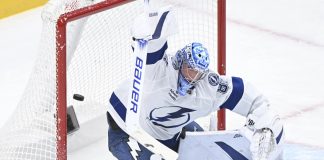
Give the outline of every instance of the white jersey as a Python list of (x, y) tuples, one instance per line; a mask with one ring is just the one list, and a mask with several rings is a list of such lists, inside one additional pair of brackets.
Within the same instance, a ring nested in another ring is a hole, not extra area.
[[(211, 70), (202, 80), (197, 83), (191, 93), (184, 96), (178, 95), (177, 90), (178, 77), (179, 71), (173, 67), (171, 56), (165, 53), (167, 46), (167, 42), (163, 40), (150, 41), (148, 50), (145, 82), (143, 92), (143, 97), (141, 107), (140, 123), (142, 128), (153, 137), (159, 140), (169, 140), (182, 130), (183, 127), (196, 119), (207, 115), (221, 108), (227, 108), (246, 117), (251, 110), (263, 105), (268, 105), (267, 101), (249, 84), (245, 82), (240, 78), (234, 77), (221, 76)], [(126, 108), (130, 88), (127, 88), (131, 82), (127, 80), (120, 85), (113, 93), (110, 99), (109, 111), (115, 119), (117, 118), (125, 121), (126, 112)], [(118, 115), (116, 118), (116, 112)]]

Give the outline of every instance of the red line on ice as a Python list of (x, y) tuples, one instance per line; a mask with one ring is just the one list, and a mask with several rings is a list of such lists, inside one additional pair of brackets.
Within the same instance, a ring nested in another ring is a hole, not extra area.
[(318, 103), (320, 104), (316, 104), (302, 109), (297, 111), (291, 112), (281, 118), (284, 119), (284, 120), (296, 117), (307, 112), (310, 112), (315, 110), (321, 107), (324, 107), (324, 103)]
[(292, 144), (301, 145), (302, 146), (309, 147), (317, 149), (324, 149), (324, 147), (322, 146), (315, 145), (299, 142), (289, 140), (285, 140), (287, 143)]
[(283, 33), (276, 32), (276, 31), (264, 28), (263, 28), (259, 26), (247, 23), (237, 20), (228, 18), (227, 20), (232, 23), (243, 26), (256, 30), (263, 32), (264, 32), (280, 37), (285, 38), (290, 40), (307, 44), (312, 46), (319, 47), (323, 47), (324, 49), (324, 45), (322, 44), (321, 44), (307, 40), (296, 37)]

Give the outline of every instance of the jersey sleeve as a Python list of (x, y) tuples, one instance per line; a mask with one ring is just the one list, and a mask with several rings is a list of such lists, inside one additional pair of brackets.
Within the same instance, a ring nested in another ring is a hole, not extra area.
[(253, 85), (239, 77), (234, 77), (220, 76), (220, 81), (217, 92), (223, 92), (225, 97), (219, 108), (221, 109), (224, 108), (228, 109), (243, 116), (247, 117), (249, 113), (258, 108), (262, 106), (268, 106), (269, 104), (268, 100), (256, 89)]

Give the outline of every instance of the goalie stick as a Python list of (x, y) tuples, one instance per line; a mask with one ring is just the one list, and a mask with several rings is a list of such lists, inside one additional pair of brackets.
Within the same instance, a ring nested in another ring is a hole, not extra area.
[(154, 153), (161, 154), (163, 158), (169, 159), (173, 159), (177, 157), (177, 153), (162, 144), (143, 130), (139, 123), (139, 119), (141, 107), (142, 91), (144, 83), (145, 70), (147, 51), (147, 45), (148, 41), (143, 39), (139, 40), (135, 40), (134, 53), (135, 57), (134, 62), (135, 60), (133, 72), (134, 72), (132, 79), (133, 78), (131, 85), (131, 91), (128, 102), (128, 106), (129, 108), (126, 115), (126, 131), (129, 135), (140, 143), (145, 146)]
[(166, 159), (173, 159), (177, 158), (178, 154), (164, 145), (162, 144), (142, 129), (139, 123), (140, 110), (141, 110), (140, 106), (143, 92), (141, 92), (143, 88), (145, 72), (145, 68), (147, 52), (147, 46), (148, 40), (136, 40), (134, 48), (135, 59), (134, 70), (134, 74), (131, 93), (130, 98), (128, 102), (128, 106), (129, 108), (126, 115), (126, 131), (129, 135), (154, 153), (159, 154)]
[[(144, 84), (145, 72), (146, 64), (148, 41), (153, 39), (157, 39), (161, 36), (154, 34), (149, 36), (145, 39), (135, 39), (134, 52), (133, 65), (132, 72), (133, 72), (132, 76), (132, 80), (130, 86), (131, 90), (130, 91), (127, 105), (126, 120), (126, 132), (133, 138), (141, 144), (151, 151), (156, 154), (160, 154), (164, 159), (176, 159), (179, 155), (174, 151), (162, 144), (142, 129), (139, 123), (139, 119), (141, 108), (141, 103), (143, 95), (143, 92), (142, 92)], [(149, 15), (148, 8), (149, 10), (148, 0), (144, 0), (145, 4), (145, 15)]]

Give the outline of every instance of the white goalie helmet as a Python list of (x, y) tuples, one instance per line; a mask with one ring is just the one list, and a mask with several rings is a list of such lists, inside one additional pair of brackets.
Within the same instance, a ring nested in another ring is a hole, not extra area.
[(210, 62), (209, 55), (207, 49), (203, 47), (201, 43), (194, 42), (187, 45), (183, 48), (177, 52), (173, 59), (173, 64), (174, 68), (179, 70), (178, 83), (177, 90), (180, 95), (183, 96), (191, 92), (197, 82), (205, 77), (209, 70), (208, 67)]

